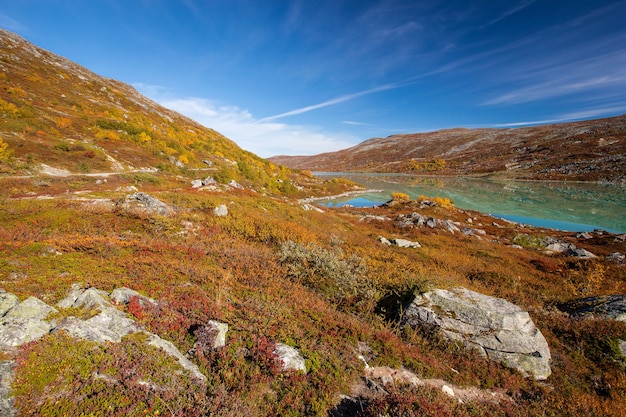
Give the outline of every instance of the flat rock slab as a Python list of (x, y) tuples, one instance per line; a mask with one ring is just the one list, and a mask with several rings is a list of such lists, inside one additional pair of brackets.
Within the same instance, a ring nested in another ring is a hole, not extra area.
[(546, 340), (534, 324), (528, 313), (517, 306), (503, 299), (492, 297), (462, 288), (450, 290), (440, 289), (417, 296), (407, 309), (403, 317), (403, 323), (413, 326), (419, 326), (424, 324), (433, 325), (442, 330), (443, 334), (450, 339), (462, 342), (466, 346), (477, 349), (481, 355), (500, 362), (538, 380), (545, 379), (551, 374), (550, 363), (551, 356)]

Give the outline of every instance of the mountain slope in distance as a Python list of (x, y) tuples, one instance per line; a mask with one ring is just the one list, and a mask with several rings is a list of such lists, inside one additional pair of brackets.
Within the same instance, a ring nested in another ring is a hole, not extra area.
[(626, 115), (616, 117), (560, 124), (505, 129), (485, 128), (472, 129), (458, 128), (425, 133), (394, 135), (384, 138), (370, 139), (348, 149), (311, 156), (276, 156), (269, 159), (276, 163), (295, 168), (316, 171), (347, 172), (386, 172), (443, 175), (489, 175), (498, 177), (523, 179), (622, 182), (626, 181)]

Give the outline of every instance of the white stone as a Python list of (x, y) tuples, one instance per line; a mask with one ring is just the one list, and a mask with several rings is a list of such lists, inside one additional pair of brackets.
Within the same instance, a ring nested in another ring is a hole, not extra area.
[(291, 370), (307, 372), (304, 358), (300, 354), (297, 349), (281, 343), (277, 343), (274, 352), (273, 352), (283, 364), (283, 370), (287, 371)]

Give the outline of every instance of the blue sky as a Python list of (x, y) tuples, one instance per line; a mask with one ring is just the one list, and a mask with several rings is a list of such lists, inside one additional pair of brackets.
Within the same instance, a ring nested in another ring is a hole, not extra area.
[(341, 149), (374, 137), (458, 127), (513, 127), (626, 114), (626, 1), (585, 0), (379, 0), (0, 0), (0, 27), (13, 31), (39, 46), (66, 57), (99, 74), (134, 85), (143, 94), (228, 136), (244, 148), (265, 157), (280, 154), (312, 154)]

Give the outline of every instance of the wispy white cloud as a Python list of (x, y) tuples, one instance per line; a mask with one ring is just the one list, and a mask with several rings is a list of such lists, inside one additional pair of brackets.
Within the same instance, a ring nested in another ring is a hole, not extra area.
[(491, 127), (517, 127), (539, 125), (544, 124), (561, 123), (586, 119), (600, 117), (607, 117), (620, 114), (626, 112), (626, 106), (617, 106), (613, 107), (597, 108), (563, 114), (553, 118), (541, 120), (525, 121), (491, 125)]
[(352, 100), (359, 97), (375, 93), (392, 89), (399, 88), (403, 84), (387, 84), (385, 85), (355, 93), (342, 96), (320, 103), (296, 109), (275, 115), (263, 118), (258, 121), (259, 123), (263, 123), (286, 117), (296, 115), (331, 106)]
[(537, 0), (524, 0), (514, 5), (510, 8), (506, 10), (494, 19), (487, 23), (485, 26), (489, 26), (494, 24), (526, 8), (535, 2)]
[(144, 94), (166, 107), (182, 114), (202, 124), (219, 132), (235, 142), (242, 148), (263, 157), (268, 157), (278, 155), (309, 155), (338, 150), (352, 146), (360, 140), (355, 137), (345, 134), (333, 134), (325, 132), (320, 128), (315, 126), (292, 125), (283, 123), (257, 120), (249, 111), (233, 106), (224, 106), (205, 98), (192, 97), (178, 98), (168, 98), (161, 94), (166, 89), (162, 87), (152, 86), (144, 90), (144, 85), (137, 82), (134, 86)]
[[(603, 76), (594, 78), (578, 80), (572, 82), (559, 84), (558, 81), (541, 83), (512, 91), (489, 100), (485, 101), (483, 105), (512, 104), (516, 104), (540, 100), (557, 96), (577, 93), (594, 89), (623, 85), (626, 81), (626, 77), (618, 77)], [(614, 92), (619, 95), (619, 90)]]
[(356, 126), (375, 126), (375, 125), (368, 123), (352, 121), (342, 121), (343, 125), (344, 124)]
[(4, 28), (7, 30), (15, 32), (24, 32), (29, 31), (27, 27), (18, 21), (6, 15), (0, 14), (0, 27)]

